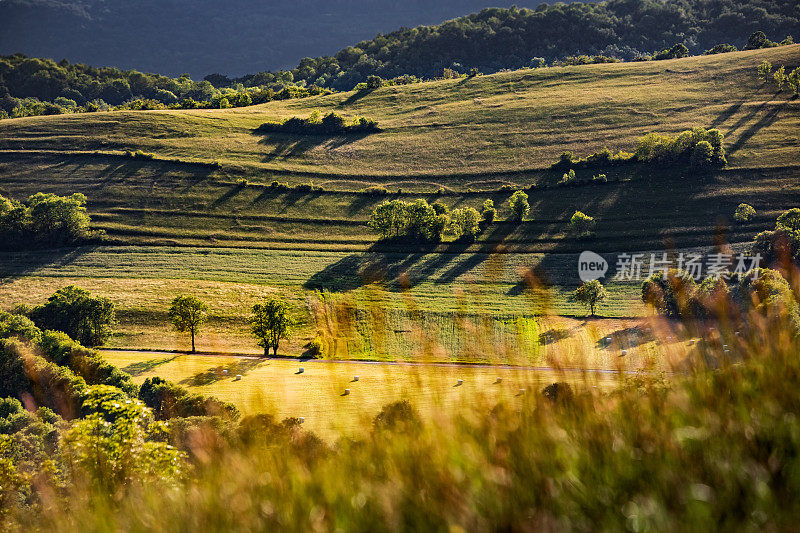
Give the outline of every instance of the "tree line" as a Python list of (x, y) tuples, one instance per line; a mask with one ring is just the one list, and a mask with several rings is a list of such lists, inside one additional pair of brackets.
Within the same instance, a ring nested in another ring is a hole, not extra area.
[(86, 197), (80, 193), (64, 196), (40, 192), (29, 197), (24, 203), (0, 196), (0, 249), (26, 249), (40, 247), (65, 245), (85, 242), (101, 237), (101, 233), (90, 229), (90, 219), (86, 209)]

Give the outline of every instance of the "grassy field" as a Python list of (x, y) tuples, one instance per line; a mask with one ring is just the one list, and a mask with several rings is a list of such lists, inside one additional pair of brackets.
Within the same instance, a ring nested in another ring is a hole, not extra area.
[[(329, 438), (351, 435), (358, 429), (369, 423), (384, 405), (400, 399), (408, 399), (428, 418), (437, 411), (496, 403), (502, 399), (513, 404), (524, 400), (524, 393), (537, 394), (543, 387), (558, 381), (570, 383), (579, 388), (587, 387), (612, 388), (625, 379), (625, 374), (563, 370), (537, 370), (507, 367), (456, 366), (425, 364), (375, 364), (369, 363), (269, 360), (251, 358), (108, 351), (103, 353), (108, 361), (133, 375), (137, 384), (152, 376), (158, 376), (188, 387), (192, 391), (210, 395), (233, 403), (245, 414), (268, 412), (279, 418), (304, 416), (306, 428)], [(672, 354), (682, 352), (684, 345), (678, 344), (667, 349)], [(644, 346), (637, 349), (640, 353), (652, 352), (653, 346)], [(560, 351), (567, 346), (560, 345), (554, 349)], [(297, 373), (302, 366), (304, 373)]]

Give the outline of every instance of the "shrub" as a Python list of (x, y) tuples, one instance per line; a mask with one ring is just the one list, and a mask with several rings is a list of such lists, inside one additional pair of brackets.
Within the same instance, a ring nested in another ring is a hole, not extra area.
[(573, 185), (576, 181), (576, 175), (574, 170), (570, 169), (567, 173), (563, 174), (562, 178), (559, 180), (558, 185), (561, 186)]
[(738, 47), (728, 44), (719, 44), (704, 52), (704, 55), (711, 55), (723, 53), (734, 52), (738, 51)]
[(607, 176), (604, 174), (597, 174), (599, 175), (595, 175), (591, 178), (592, 183), (607, 183), (608, 181)]
[(382, 186), (369, 186), (361, 191), (362, 193), (373, 196), (381, 196), (388, 195), (390, 192), (386, 187)]
[(769, 61), (763, 60), (757, 68), (758, 76), (759, 80), (765, 83), (771, 81), (772, 77), (772, 65)]
[(653, 60), (663, 60), (688, 57), (689, 51), (687, 47), (681, 43), (679, 43), (670, 48), (657, 53), (653, 56)]
[(511, 220), (517, 222), (522, 222), (528, 215), (530, 211), (530, 206), (528, 200), (528, 195), (522, 191), (517, 191), (508, 199), (508, 204), (511, 211)]
[(482, 206), (481, 214), (482, 224), (486, 226), (493, 223), (496, 217), (497, 211), (494, 206), (494, 202), (490, 199), (486, 199)]
[(384, 202), (376, 207), (371, 214), (368, 224), (370, 228), (380, 233), (382, 239), (405, 239), (421, 242), (435, 242), (440, 241), (445, 228), (448, 222), (448, 215), (437, 213), (435, 208), (424, 200), (420, 199), (412, 203), (399, 200), (393, 200)]
[(595, 224), (594, 218), (585, 214), (580, 211), (576, 211), (571, 218), (569, 224), (570, 232), (580, 238), (587, 237), (592, 235)]
[(267, 122), (258, 127), (255, 131), (259, 133), (282, 133), (306, 135), (340, 135), (358, 133), (376, 133), (381, 131), (377, 121), (362, 117), (357, 117), (348, 125), (344, 117), (334, 112), (329, 113), (321, 118), (318, 111), (314, 111), (307, 120), (295, 116), (279, 123)]
[(750, 204), (740, 203), (737, 207), (734, 213), (734, 219), (740, 223), (744, 223), (749, 221), (756, 215), (756, 211)]
[(323, 345), (322, 341), (320, 337), (316, 337), (306, 345), (306, 352), (309, 356), (317, 358), (323, 357)]

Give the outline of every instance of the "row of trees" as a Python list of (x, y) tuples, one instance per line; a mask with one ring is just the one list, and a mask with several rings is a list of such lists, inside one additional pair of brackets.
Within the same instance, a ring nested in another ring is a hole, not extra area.
[(75, 194), (68, 196), (60, 196), (49, 193), (38, 193), (29, 197), (24, 203), (0, 196), (0, 249), (22, 249), (34, 247), (66, 245), (89, 240), (97, 235), (90, 230), (90, 219), (86, 209), (86, 197), (82, 194)]
[(800, 67), (789, 71), (783, 65), (773, 71), (773, 67), (771, 63), (767, 61), (763, 61), (757, 68), (759, 79), (764, 83), (774, 85), (778, 92), (786, 90), (795, 95), (800, 94)]
[[(405, 240), (413, 242), (440, 242), (446, 232), (454, 236), (456, 240), (472, 241), (488, 226), (496, 220), (497, 211), (491, 199), (485, 199), (480, 212), (471, 206), (450, 210), (448, 206), (438, 200), (431, 204), (422, 199), (411, 202), (396, 199), (381, 203), (372, 211), (368, 224), (370, 228), (380, 233), (382, 239), (391, 240)], [(517, 190), (508, 200), (512, 221), (520, 222), (531, 212), (527, 194)]]
[(349, 122), (341, 115), (331, 112), (323, 116), (318, 110), (314, 110), (308, 118), (292, 117), (279, 123), (269, 122), (263, 124), (255, 131), (263, 133), (274, 133), (330, 135), (361, 134), (376, 133), (381, 131), (376, 120), (363, 117), (356, 117)]
[[(270, 348), (276, 357), (280, 341), (288, 337), (292, 322), (288, 305), (283, 301), (276, 298), (270, 298), (253, 306), (249, 320), (252, 335), (257, 339), (258, 345), (264, 349), (264, 357), (268, 357)], [(195, 341), (196, 337), (208, 319), (208, 304), (196, 297), (188, 295), (179, 295), (174, 299), (168, 312), (168, 316), (173, 326), (178, 332), (190, 333), (192, 352), (196, 351)]]
[[(723, 145), (724, 137), (720, 130), (697, 127), (690, 130), (686, 130), (675, 136), (652, 132), (638, 139), (636, 148), (633, 153), (621, 151), (615, 153), (606, 148), (582, 158), (575, 158), (572, 152), (566, 151), (561, 154), (559, 160), (550, 168), (570, 170), (585, 168), (604, 168), (620, 164), (637, 163), (656, 164), (662, 166), (686, 166), (697, 169), (723, 167), (727, 164), (725, 150)], [(574, 180), (574, 174), (566, 174), (559, 184), (568, 184)]]

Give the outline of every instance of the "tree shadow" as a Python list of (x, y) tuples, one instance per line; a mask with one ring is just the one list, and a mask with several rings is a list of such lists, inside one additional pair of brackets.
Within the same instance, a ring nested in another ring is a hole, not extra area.
[(76, 261), (80, 257), (97, 249), (98, 245), (81, 245), (83, 246), (66, 247), (51, 249), (40, 249), (9, 251), (5, 250), (0, 251), (0, 282), (28, 275), (42, 268), (59, 268), (64, 267)]
[(243, 191), (247, 186), (243, 184), (237, 184), (232, 186), (229, 190), (224, 193), (218, 198), (212, 202), (211, 207), (214, 208), (218, 207), (226, 203)]
[(215, 367), (181, 380), (178, 384), (189, 386), (199, 386), (212, 384), (227, 378), (235, 378), (238, 374), (243, 376), (262, 365), (266, 364), (266, 360), (262, 359), (243, 359), (226, 365)]
[(632, 348), (654, 341), (655, 337), (651, 330), (643, 326), (635, 326), (613, 332), (597, 341), (596, 348), (607, 349), (612, 348), (625, 349)]
[(363, 90), (361, 91), (357, 91), (342, 102), (336, 107), (342, 108), (353, 104), (364, 98), (374, 91), (368, 90)]
[[(756, 122), (748, 127), (745, 131), (741, 133), (736, 141), (728, 148), (727, 153), (732, 154), (739, 150), (743, 145), (753, 137), (761, 130), (770, 126), (777, 121), (779, 114), (786, 108), (788, 101), (781, 104), (773, 106), (769, 111)], [(793, 100), (797, 98), (796, 94), (792, 99)]]
[(132, 363), (120, 369), (134, 377), (148, 372), (162, 365), (174, 360), (180, 356), (176, 355), (175, 356), (158, 359), (154, 359)]

